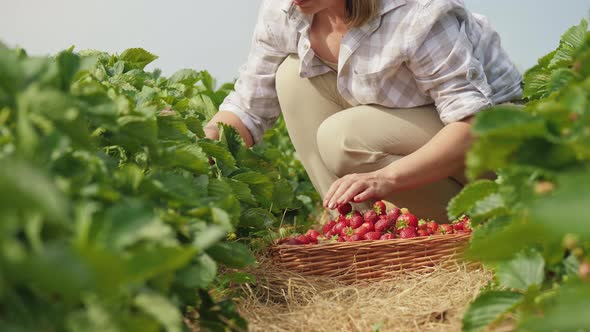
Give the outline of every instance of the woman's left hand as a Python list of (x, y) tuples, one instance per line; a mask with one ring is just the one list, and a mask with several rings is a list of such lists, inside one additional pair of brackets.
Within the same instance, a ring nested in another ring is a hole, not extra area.
[(371, 199), (381, 199), (390, 195), (396, 188), (395, 182), (392, 177), (387, 174), (385, 169), (381, 169), (370, 173), (352, 174), (347, 175), (335, 181), (331, 186), (324, 199), (324, 207), (331, 209), (335, 209), (339, 206), (348, 202), (359, 203)]

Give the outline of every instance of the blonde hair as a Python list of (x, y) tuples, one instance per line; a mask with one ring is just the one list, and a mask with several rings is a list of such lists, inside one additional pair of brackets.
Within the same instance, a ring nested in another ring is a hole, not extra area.
[(348, 19), (348, 23), (349, 27), (359, 27), (366, 23), (374, 17), (378, 15), (380, 7), (380, 0), (346, 0), (346, 8), (349, 16)]

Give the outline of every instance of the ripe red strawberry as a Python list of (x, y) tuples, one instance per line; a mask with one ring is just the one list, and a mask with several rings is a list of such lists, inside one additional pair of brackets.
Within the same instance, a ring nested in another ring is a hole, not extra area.
[(351, 212), (346, 215), (345, 214), (345, 219), (349, 224), (355, 216), (358, 216), (362, 218), (362, 216), (359, 211), (355, 211)]
[(378, 201), (376, 201), (373, 205), (373, 209), (376, 213), (378, 215), (385, 215), (386, 213), (386, 207), (384, 202), (380, 200)]
[(330, 220), (323, 226), (322, 231), (325, 236), (328, 232), (328, 231), (332, 230), (332, 229), (336, 224), (337, 223), (333, 220)]
[(354, 229), (355, 229), (361, 226), (364, 222), (364, 221), (363, 217), (359, 214), (360, 215), (354, 215), (351, 220), (350, 222), (350, 226)]
[(414, 238), (418, 236), (416, 232), (415, 228), (409, 227), (408, 227), (401, 229), (401, 230), (398, 237), (406, 239), (409, 238)]
[(429, 234), (431, 235), (437, 233), (438, 227), (439, 227), (437, 223), (434, 221), (431, 221), (427, 222), (427, 229)]
[(346, 221), (346, 216), (344, 215), (339, 215), (336, 221), (337, 222)]
[(367, 228), (361, 226), (361, 227), (356, 228), (354, 231), (354, 235), (358, 235), (362, 237), (368, 232)]
[(453, 234), (454, 232), (452, 225), (448, 224), (441, 224), (439, 226), (437, 234)]
[(340, 214), (341, 215), (345, 215), (351, 212), (352, 210), (352, 206), (348, 203), (344, 203), (346, 204), (339, 205), (337, 209)]
[(392, 208), (387, 214), (388, 219), (393, 221), (394, 223), (397, 219), (401, 214), (401, 210), (398, 208)]
[(366, 232), (371, 232), (375, 230), (374, 225), (373, 223), (365, 221), (366, 222), (362, 224), (361, 227), (366, 229), (368, 231)]
[(340, 235), (345, 236), (350, 236), (354, 234), (354, 229), (352, 227), (348, 226), (341, 231)]
[(418, 221), (418, 225), (417, 229), (420, 230), (425, 230), (426, 232), (427, 228), (427, 222), (425, 220), (421, 219)]
[(395, 233), (385, 233), (387, 234), (383, 234), (380, 239), (383, 240), (388, 240), (395, 239)]
[(315, 240), (320, 236), (320, 233), (317, 231), (313, 229), (311, 229), (307, 231), (305, 235), (309, 238)]
[(422, 229), (418, 229), (417, 231), (417, 235), (420, 236), (429, 236), (429, 234), (427, 230)]
[(350, 242), (353, 242), (360, 241), (364, 240), (364, 235), (361, 235), (355, 234), (351, 236), (350, 237)]
[(343, 236), (339, 236), (337, 240), (337, 242), (346, 242), (346, 238)]
[(364, 214), (364, 218), (365, 222), (375, 223), (378, 219), (378, 217), (377, 213), (373, 210), (367, 210)]
[(307, 236), (303, 235), (298, 235), (294, 238), (302, 244), (310, 244), (310, 240)]
[(302, 243), (295, 238), (288, 238), (287, 242), (285, 243), (288, 245), (301, 245), (304, 243)]
[(397, 222), (403, 221), (407, 222), (409, 226), (414, 227), (414, 228), (418, 226), (418, 218), (414, 215), (410, 213), (404, 213), (406, 214), (402, 214), (398, 217)]
[(332, 229), (334, 233), (335, 234), (340, 235), (344, 229), (344, 228), (348, 227), (348, 225), (345, 221), (341, 221), (337, 223), (336, 224)]
[(364, 238), (367, 240), (379, 240), (382, 235), (382, 233), (380, 232), (369, 232), (365, 234)]
[(376, 232), (382, 232), (390, 230), (394, 225), (395, 224), (391, 221), (386, 217), (385, 217), (376, 222), (374, 227)]

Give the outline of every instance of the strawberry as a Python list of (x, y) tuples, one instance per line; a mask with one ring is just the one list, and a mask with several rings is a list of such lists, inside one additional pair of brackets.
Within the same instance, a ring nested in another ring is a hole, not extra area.
[(367, 210), (364, 214), (364, 218), (365, 222), (375, 223), (378, 219), (378, 218), (377, 214), (375, 210)]
[(354, 234), (354, 229), (352, 227), (348, 226), (344, 228), (343, 229), (340, 234), (340, 235), (345, 236), (350, 236)]
[(349, 226), (345, 221), (341, 221), (337, 223), (336, 224), (332, 229), (335, 235), (340, 235), (344, 229), (345, 228)]
[(420, 219), (418, 222), (418, 227), (416, 227), (420, 230), (425, 230), (426, 232), (427, 228), (427, 223), (424, 219)]
[(351, 212), (352, 210), (352, 206), (348, 203), (344, 203), (346, 204), (339, 205), (337, 209), (340, 214), (341, 215), (345, 215)]
[(388, 240), (395, 239), (395, 233), (385, 233), (387, 234), (383, 234), (380, 239), (383, 240)]
[(373, 205), (373, 209), (376, 213), (378, 215), (385, 215), (386, 213), (386, 207), (384, 202), (380, 200), (378, 201), (376, 201)]
[(330, 220), (324, 225), (322, 229), (322, 232), (325, 236), (328, 232), (328, 231), (332, 230), (332, 229), (336, 224), (337, 223), (333, 220)]
[(351, 220), (350, 222), (350, 226), (354, 229), (355, 229), (361, 226), (364, 222), (364, 221), (363, 217), (362, 217), (359, 212), (359, 215), (354, 215)]
[(358, 235), (362, 237), (368, 232), (367, 228), (361, 226), (361, 227), (356, 228), (354, 231), (354, 235)]
[(320, 233), (318, 231), (311, 229), (310, 230), (309, 229), (305, 235), (309, 238), (317, 241), (317, 239), (320, 235)]
[(325, 237), (329, 239), (333, 237), (335, 234), (334, 230), (330, 230), (324, 234)]
[(307, 236), (303, 235), (298, 235), (294, 238), (302, 244), (310, 244), (310, 240)]
[(456, 231), (460, 230), (463, 231), (464, 227), (464, 222), (462, 221), (454, 221), (452, 225), (453, 229)]
[(410, 227), (407, 221), (401, 220), (400, 220), (396, 222), (395, 227), (396, 232), (399, 234), (401, 230), (405, 229), (406, 228), (410, 228)]
[(337, 242), (346, 242), (346, 238), (343, 236), (339, 236), (337, 240)]
[(366, 232), (371, 232), (375, 230), (374, 225), (373, 223), (365, 221), (366, 222), (361, 225), (361, 228), (364, 228), (368, 231)]
[(346, 221), (346, 216), (344, 215), (339, 215), (337, 219), (337, 223), (338, 222)]
[(408, 227), (401, 229), (401, 230), (398, 237), (406, 239), (409, 238), (414, 238), (418, 236), (418, 235), (416, 232), (415, 228), (409, 227)]
[(385, 217), (376, 222), (374, 227), (376, 232), (383, 232), (391, 229), (394, 225), (393, 221), (390, 220), (386, 217)]
[(304, 243), (302, 243), (298, 240), (295, 238), (289, 238), (287, 242), (285, 243), (288, 245), (301, 245)]
[(401, 214), (401, 210), (398, 208), (392, 208), (387, 214), (388, 219), (393, 221), (394, 223), (397, 219)]
[(398, 217), (397, 222), (403, 221), (407, 222), (408, 225), (415, 228), (418, 226), (418, 218), (414, 215), (410, 213), (406, 213), (402, 214)]
[(350, 242), (362, 241), (364, 239), (364, 235), (355, 234), (351, 236), (350, 235), (350, 239), (349, 243)]
[(431, 221), (427, 222), (427, 229), (429, 234), (431, 235), (437, 233), (438, 227), (439, 227), (437, 223), (434, 221)]
[(355, 211), (351, 212), (346, 215), (345, 214), (345, 219), (349, 224), (355, 216), (361, 217), (362, 219), (362, 215), (358, 211)]
[(380, 232), (369, 232), (365, 234), (364, 238), (367, 240), (379, 240), (382, 235), (382, 233)]
[(448, 224), (441, 224), (439, 226), (437, 234), (453, 234), (454, 232), (452, 225)]
[(429, 234), (427, 230), (422, 229), (418, 229), (417, 231), (417, 235), (420, 236), (429, 236)]

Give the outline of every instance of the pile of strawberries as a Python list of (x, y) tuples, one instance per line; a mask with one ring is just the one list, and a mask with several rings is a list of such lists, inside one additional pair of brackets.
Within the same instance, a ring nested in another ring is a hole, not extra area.
[(308, 230), (305, 234), (297, 235), (279, 240), (278, 244), (300, 245), (333, 242), (353, 242), (367, 240), (388, 240), (399, 238), (404, 239), (435, 235), (471, 233), (472, 230), (469, 217), (463, 216), (450, 224), (439, 224), (434, 221), (419, 219), (407, 209), (393, 208), (387, 212), (384, 201), (378, 201), (373, 204), (373, 209), (365, 211), (362, 215), (359, 211), (352, 211), (352, 206), (348, 203), (338, 207), (339, 217), (326, 223), (322, 229), (322, 234), (313, 229)]

